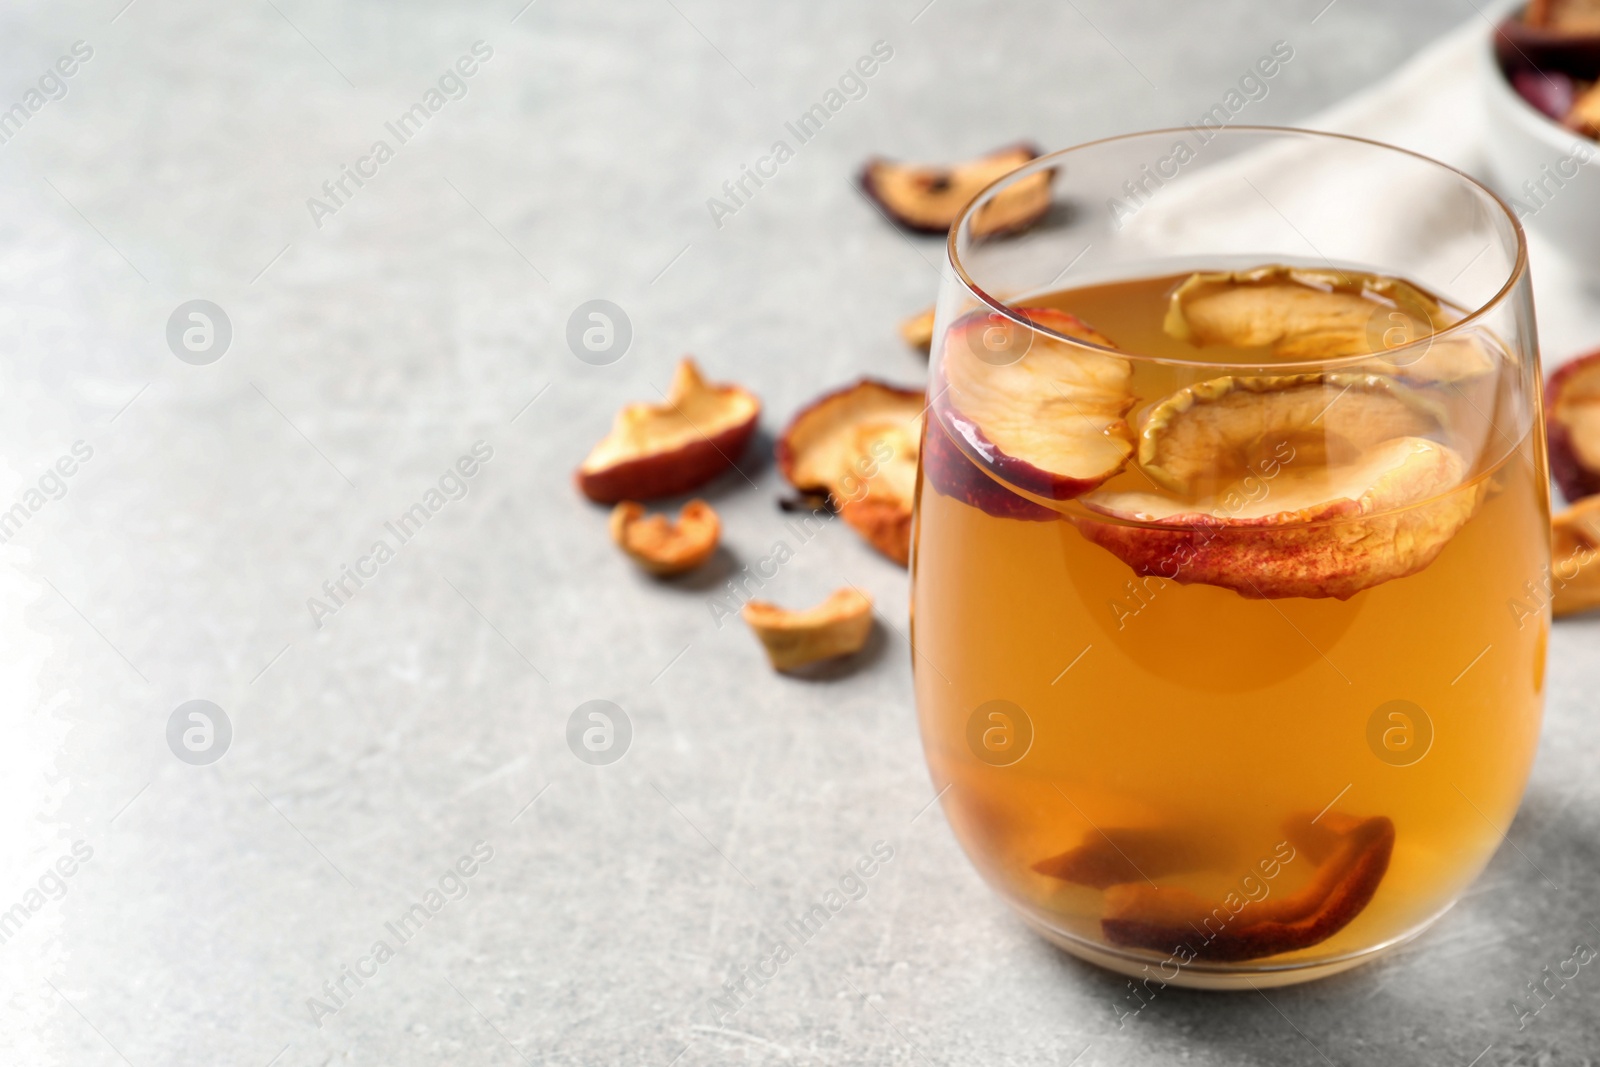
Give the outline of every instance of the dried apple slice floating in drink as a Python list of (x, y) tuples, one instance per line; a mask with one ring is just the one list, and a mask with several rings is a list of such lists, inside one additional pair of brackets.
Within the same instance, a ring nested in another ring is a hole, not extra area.
[(939, 387), (935, 393), (940, 420), (966, 456), (1010, 486), (1048, 500), (1065, 502), (1095, 488), (1122, 469), (1133, 450), (1133, 433), (1123, 417), (1135, 401), (1129, 390), (1133, 369), (1127, 360), (1110, 352), (1111, 341), (1074, 316), (1051, 308), (1020, 308), (1016, 312), (1046, 332), (1030, 330), (997, 313), (975, 313), (956, 325), (945, 339)]
[(1569, 500), (1575, 500), (1600, 492), (1600, 350), (1566, 363), (1551, 375), (1546, 390), (1547, 433), (1552, 474)]
[(924, 392), (866, 379), (817, 399), (794, 417), (777, 442), (777, 463), (786, 480), (803, 492), (821, 490), (828, 492), (841, 517), (877, 550), (903, 566), (908, 562), (911, 518), (924, 402)]
[(1199, 346), (1226, 345), (1241, 348), (1269, 348), (1276, 359), (1313, 360), (1368, 354), (1379, 357), (1356, 365), (1354, 369), (1393, 374), (1418, 383), (1457, 382), (1487, 374), (1497, 366), (1494, 358), (1482, 342), (1471, 335), (1434, 337), (1455, 318), (1431, 296), (1402, 279), (1357, 272), (1266, 266), (1238, 272), (1205, 272), (1193, 274), (1172, 293), (1163, 326), (1170, 337)]
[[(877, 158), (869, 160), (860, 174), (860, 186), (894, 222), (914, 232), (945, 234), (971, 200), (989, 184), (1036, 158), (1041, 153), (1033, 144), (1017, 144), (970, 161), (946, 167), (900, 163)], [(976, 213), (971, 225), (974, 236), (991, 236), (1023, 229), (1043, 216), (1050, 206), (1051, 171), (1045, 170), (1016, 181), (998, 194)]]
[(1084, 505), (1114, 521), (1076, 517), (1082, 535), (1112, 552), (1141, 575), (1219, 586), (1253, 598), (1343, 598), (1425, 568), (1475, 512), (1483, 496), (1483, 481), (1467, 483), (1468, 463), (1456, 451), (1422, 435), (1440, 431), (1438, 417), (1426, 402), (1399, 383), (1378, 376), (1316, 374), (1257, 378), (1223, 378), (1186, 388), (1158, 404), (1146, 418), (1139, 451), (1143, 469), (1172, 492), (1104, 491), (1083, 498)]
[(595, 502), (613, 504), (625, 500), (653, 499), (691, 491), (731, 466), (743, 452), (755, 428), (761, 404), (753, 394), (736, 385), (706, 383), (693, 360), (687, 356), (679, 363), (664, 403), (629, 403), (618, 413), (609, 433), (593, 448), (575, 473), (579, 491)]
[(1358, 916), (1373, 898), (1387, 870), (1395, 838), (1393, 822), (1384, 816), (1361, 819), (1331, 811), (1314, 822), (1302, 816), (1285, 828), (1290, 840), (1316, 867), (1311, 880), (1295, 894), (1248, 900), (1235, 894), (1214, 902), (1184, 888), (1155, 888), (1145, 882), (1131, 882), (1107, 888), (1101, 929), (1112, 944), (1168, 953), (1186, 945), (1198, 960), (1217, 962), (1257, 959), (1308, 948), (1331, 938)]

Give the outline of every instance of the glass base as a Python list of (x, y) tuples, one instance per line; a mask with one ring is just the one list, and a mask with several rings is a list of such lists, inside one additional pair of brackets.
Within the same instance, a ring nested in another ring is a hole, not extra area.
[(1182, 966), (1177, 975), (1169, 978), (1163, 976), (1159, 967), (1163, 961), (1091, 941), (1052, 927), (1033, 916), (1021, 912), (1024, 920), (1034, 931), (1059, 948), (1080, 959), (1116, 973), (1135, 978), (1152, 978), (1161, 984), (1180, 988), (1221, 991), (1259, 989), (1293, 985), (1325, 978), (1370, 962), (1413, 940), (1433, 925), (1453, 906), (1453, 902), (1402, 935), (1370, 948), (1329, 959), (1278, 964), (1249, 962), (1222, 964), (1197, 961)]

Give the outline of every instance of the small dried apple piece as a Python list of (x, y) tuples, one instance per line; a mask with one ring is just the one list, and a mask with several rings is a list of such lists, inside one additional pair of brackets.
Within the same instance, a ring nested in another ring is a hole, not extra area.
[[(947, 167), (907, 164), (876, 158), (869, 160), (860, 174), (860, 186), (894, 222), (914, 232), (945, 234), (974, 197), (991, 183), (1039, 156), (1038, 148), (1025, 143), (1004, 148), (983, 157)], [(991, 236), (1023, 229), (1043, 216), (1050, 206), (1052, 173), (1046, 169), (1010, 184), (976, 213), (971, 226), (974, 236)]]
[(1566, 34), (1600, 34), (1600, 7), (1591, 0), (1530, 0), (1523, 15), (1523, 21), (1530, 26)]
[(902, 337), (908, 345), (927, 353), (931, 347), (935, 322), (936, 309), (931, 307), (902, 321), (899, 328)]
[(1552, 474), (1568, 499), (1573, 501), (1600, 492), (1600, 351), (1594, 351), (1564, 364), (1551, 375), (1545, 394), (1549, 451)]
[(796, 611), (783, 609), (768, 602), (753, 600), (743, 606), (741, 616), (761, 641), (774, 670), (788, 671), (816, 662), (852, 654), (864, 647), (872, 628), (872, 600), (853, 586), (836, 590), (817, 607)]
[(1112, 353), (1113, 343), (1073, 315), (1049, 308), (1018, 308), (1017, 312), (1042, 330), (1032, 331), (992, 314), (973, 314), (953, 329), (944, 344), (941, 374), (945, 388), (936, 393), (942, 421), (964, 452), (1010, 486), (1049, 500), (1070, 500), (1094, 488), (1122, 469), (1133, 450), (1133, 433), (1123, 417), (1135, 401), (1129, 390), (1133, 370), (1128, 361)]
[(1600, 540), (1600, 496), (1590, 496), (1552, 518), (1552, 567), (1553, 583), (1552, 611), (1557, 618), (1590, 610), (1600, 606)]
[(720, 522), (716, 513), (705, 501), (696, 499), (684, 504), (675, 523), (660, 514), (646, 517), (643, 505), (628, 500), (617, 504), (610, 517), (610, 530), (613, 541), (633, 560), (650, 573), (660, 576), (680, 574), (699, 566), (716, 550), (720, 536)]
[(1327, 829), (1328, 842), (1318, 841), (1307, 851), (1325, 855), (1310, 882), (1294, 895), (1244, 902), (1237, 911), (1221, 901), (1209, 902), (1189, 890), (1128, 883), (1107, 889), (1101, 929), (1112, 944), (1170, 953), (1183, 944), (1199, 959), (1211, 962), (1251, 960), (1301, 950), (1327, 940), (1354, 920), (1372, 900), (1388, 868), (1395, 837), (1393, 822), (1383, 815), (1361, 820), (1333, 812), (1322, 817), (1333, 822)]
[(753, 394), (736, 385), (706, 383), (692, 358), (686, 357), (678, 365), (665, 403), (629, 403), (618, 413), (608, 434), (591, 451), (575, 473), (578, 487), (591, 501), (612, 504), (629, 499), (652, 499), (680, 494), (696, 488), (731, 466), (743, 452), (755, 428), (761, 404)]
[(912, 508), (924, 402), (924, 392), (866, 379), (825, 395), (798, 412), (777, 441), (777, 463), (783, 476), (800, 491), (826, 490), (836, 505), (840, 516), (877, 550), (903, 566), (908, 562)]

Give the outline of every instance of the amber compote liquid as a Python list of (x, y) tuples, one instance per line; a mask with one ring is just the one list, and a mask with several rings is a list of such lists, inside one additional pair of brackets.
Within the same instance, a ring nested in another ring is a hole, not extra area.
[[(1069, 500), (1043, 498), (957, 443), (936, 405), (926, 422), (913, 562), (913, 624), (918, 709), (927, 756), (953, 830), (983, 876), (1045, 934), (1072, 951), (1126, 972), (1177, 984), (1226, 985), (1235, 972), (1297, 979), (1346, 967), (1416, 931), (1445, 909), (1486, 864), (1513, 818), (1536, 750), (1548, 619), (1539, 591), (1547, 569), (1547, 480), (1532, 407), (1499, 339), (1478, 335), (1487, 371), (1432, 380), (1401, 367), (1330, 361), (1331, 370), (1386, 378), (1438, 423), (1431, 435), (1461, 455), (1469, 467), (1449, 492), (1413, 502), (1391, 526), (1365, 516), (1315, 514), (1282, 487), (1338, 450), (1323, 438), (1362, 421), (1342, 392), (1330, 416), (1236, 431), (1247, 470), (1221, 470), (1174, 507), (1256, 524), (1225, 552), (1200, 533), (1204, 559), (1181, 547), (1194, 522), (1136, 521), (1095, 506), (1120, 494), (1174, 495), (1142, 468), (1138, 450), (1101, 486)], [(1198, 382), (1281, 373), (1270, 348), (1180, 341), (1163, 324), (1182, 274), (1061, 291), (1026, 302), (1073, 313), (1131, 355), (1129, 426), (1135, 436), (1164, 398)], [(1436, 554), (1352, 592), (1329, 577), (1333, 595), (1317, 595), (1319, 550), (1400, 552), (1429, 535), (1435, 515), (1450, 523)], [(1303, 555), (1310, 570), (1281, 586), (1269, 552)], [(1016, 507), (979, 505), (951, 483), (989, 487)], [(971, 467), (930, 478), (934, 458)], [(1463, 505), (1440, 512), (1443, 495)]]

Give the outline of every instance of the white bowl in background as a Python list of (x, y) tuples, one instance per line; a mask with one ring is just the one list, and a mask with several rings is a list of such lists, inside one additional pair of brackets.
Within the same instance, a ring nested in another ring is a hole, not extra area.
[(1573, 132), (1541, 113), (1518, 94), (1499, 65), (1495, 53), (1495, 32), (1486, 35), (1479, 57), (1487, 115), (1485, 145), (1496, 190), (1506, 199), (1523, 223), (1560, 248), (1574, 263), (1600, 276), (1600, 144)]

